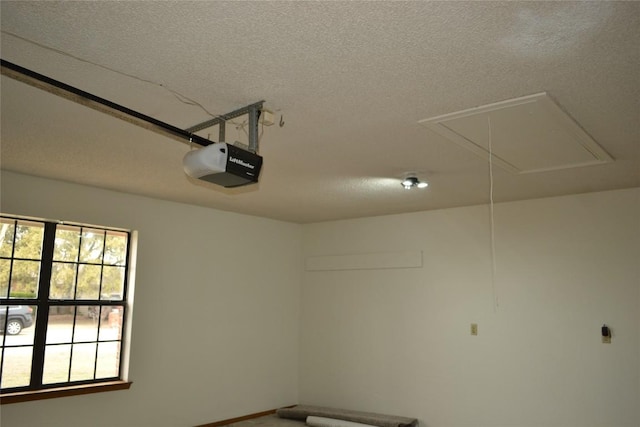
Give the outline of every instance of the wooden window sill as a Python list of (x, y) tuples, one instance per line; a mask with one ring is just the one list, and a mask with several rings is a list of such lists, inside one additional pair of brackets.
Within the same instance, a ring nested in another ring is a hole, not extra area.
[(122, 381), (114, 381), (101, 383), (76, 386), (70, 386), (54, 388), (39, 390), (0, 394), (0, 405), (40, 400), (63, 397), (80, 395), (120, 390), (125, 390), (130, 388), (132, 382)]

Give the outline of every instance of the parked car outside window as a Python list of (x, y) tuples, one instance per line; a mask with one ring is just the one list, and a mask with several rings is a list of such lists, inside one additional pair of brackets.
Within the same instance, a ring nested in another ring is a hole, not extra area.
[[(33, 310), (30, 306), (18, 305), (16, 306), (0, 306), (0, 331), (4, 332), (5, 327), (7, 335), (16, 335), (20, 333), (23, 328), (27, 328), (33, 325), (33, 315), (32, 317)], [(7, 310), (8, 312), (8, 320), (7, 317)]]

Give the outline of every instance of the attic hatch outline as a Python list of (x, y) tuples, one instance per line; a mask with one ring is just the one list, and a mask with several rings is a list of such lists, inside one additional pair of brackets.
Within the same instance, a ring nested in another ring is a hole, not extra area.
[[(460, 131), (460, 126), (465, 124), (465, 119), (473, 119), (482, 116), (496, 117), (504, 113), (526, 113), (547, 119), (547, 122), (536, 123), (532, 122), (526, 124), (542, 129), (549, 134), (563, 134), (557, 139), (566, 145), (560, 149), (573, 150), (576, 156), (588, 157), (586, 159), (560, 160), (553, 157), (549, 150), (543, 151), (540, 157), (541, 165), (527, 167), (502, 152), (502, 148), (496, 147), (495, 138), (492, 142), (492, 163), (513, 174), (528, 174), (605, 164), (615, 161), (580, 125), (556, 104), (546, 92), (535, 94), (498, 102), (421, 120), (419, 123), (454, 143), (472, 152), (485, 160), (489, 160), (489, 150), (483, 146), (483, 139), (489, 139), (483, 134), (470, 135)], [(511, 141), (521, 145), (529, 136), (523, 136), (529, 129), (520, 129), (521, 134), (516, 134)], [(487, 119), (479, 130), (484, 133), (488, 130)], [(493, 136), (501, 130), (493, 125)], [(528, 146), (522, 148), (533, 149), (536, 147)], [(567, 152), (565, 157), (573, 155)]]

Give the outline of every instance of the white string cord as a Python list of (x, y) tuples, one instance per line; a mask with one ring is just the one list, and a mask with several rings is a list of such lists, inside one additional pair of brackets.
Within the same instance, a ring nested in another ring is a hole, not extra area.
[(490, 115), (487, 115), (488, 123), (488, 138), (489, 160), (489, 171), (490, 189), (489, 193), (490, 205), (489, 203), (490, 211), (490, 226), (491, 268), (491, 274), (492, 296), (494, 313), (497, 312), (499, 305), (497, 296), (495, 279), (496, 273), (495, 244), (495, 233), (494, 210), (494, 200), (493, 195), (494, 185), (492, 155), (492, 129)]
[(206, 109), (203, 105), (192, 99), (172, 89), (161, 83), (151, 80), (143, 78), (94, 62), (82, 58), (38, 42), (31, 40), (10, 32), (3, 30), (0, 33), (19, 39), (25, 42), (49, 51), (65, 56), (84, 63), (92, 65), (117, 74), (134, 79), (141, 82), (151, 84), (162, 88), (172, 94), (177, 100), (186, 105), (194, 106), (202, 110), (206, 114), (214, 118), (220, 117), (220, 116), (212, 113)]

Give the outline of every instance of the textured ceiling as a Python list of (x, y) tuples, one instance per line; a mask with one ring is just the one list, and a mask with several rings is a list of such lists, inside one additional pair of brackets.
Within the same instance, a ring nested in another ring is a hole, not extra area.
[[(1, 58), (184, 129), (261, 99), (284, 125), (261, 128), (260, 153), (265, 161), (259, 184), (231, 190), (189, 179), (182, 172), (182, 158), (190, 147), (3, 76), (1, 82), (1, 163), (2, 169), (231, 211), (302, 223), (487, 203), (489, 199), (488, 162), (419, 124), (419, 120), (544, 91), (615, 159), (613, 163), (517, 176), (501, 169), (494, 170), (494, 201), (506, 201), (640, 186), (640, 2), (105, 2), (1, 1)], [(427, 190), (402, 190), (398, 179), (412, 170), (431, 183)], [(228, 140), (247, 141), (241, 126), (227, 129)]]

